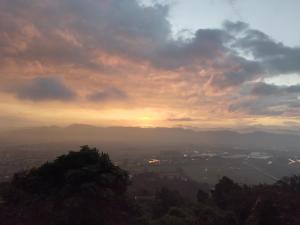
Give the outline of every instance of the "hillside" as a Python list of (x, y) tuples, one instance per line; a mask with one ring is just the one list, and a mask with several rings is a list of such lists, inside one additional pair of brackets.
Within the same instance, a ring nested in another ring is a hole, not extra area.
[[(259, 185), (253, 186), (241, 185), (226, 177), (221, 178), (211, 191), (203, 190), (192, 182), (181, 182), (175, 178), (161, 182), (161, 176), (140, 174), (132, 177), (124, 170), (113, 164), (108, 155), (100, 152), (96, 149), (86, 146), (82, 146), (80, 151), (72, 151), (40, 166), (27, 171), (16, 173), (11, 181), (0, 184), (0, 224), (11, 225), (82, 225), (86, 224), (93, 225), (298, 225), (300, 221), (300, 191), (300, 176), (295, 176), (284, 178), (272, 185)], [(197, 192), (193, 199), (188, 193), (189, 189)], [(166, 186), (157, 186), (158, 182)], [(173, 186), (180, 183), (180, 188)]]
[(275, 150), (280, 149), (284, 150), (288, 148), (297, 149), (300, 144), (300, 139), (298, 135), (261, 132), (241, 133), (223, 130), (217, 131), (199, 131), (177, 128), (149, 128), (127, 127), (100, 127), (85, 125), (72, 125), (64, 128), (60, 127), (42, 127), (22, 129), (3, 134), (0, 138), (3, 143), (25, 144), (28, 143), (32, 144), (39, 143), (77, 143), (81, 144), (86, 143), (105, 143), (110, 142), (134, 145), (184, 145), (200, 145), (217, 146), (241, 148), (267, 148)]

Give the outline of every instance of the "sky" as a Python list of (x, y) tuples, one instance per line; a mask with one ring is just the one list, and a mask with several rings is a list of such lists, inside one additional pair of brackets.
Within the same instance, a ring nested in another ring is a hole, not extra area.
[(104, 126), (175, 127), (182, 127), (198, 129), (246, 129), (250, 128), (287, 129), (298, 129), (300, 125), (300, 0), (269, 0), (263, 1), (251, 0), (101, 0), (0, 0), (0, 129), (13, 129), (21, 127), (58, 125), (65, 126), (76, 123)]

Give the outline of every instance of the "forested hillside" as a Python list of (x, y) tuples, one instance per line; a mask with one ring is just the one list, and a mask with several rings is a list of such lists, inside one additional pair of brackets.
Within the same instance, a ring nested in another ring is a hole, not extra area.
[[(1, 184), (0, 218), (1, 224), (10, 225), (138, 225), (250, 225), (300, 225), (300, 176), (284, 178), (273, 185), (265, 185), (249, 186), (236, 183), (227, 177), (223, 177), (215, 186), (213, 190), (208, 190), (199, 186), (194, 182), (175, 181), (171, 178), (163, 182), (159, 176), (152, 175), (145, 179), (139, 175), (132, 176), (122, 169), (112, 163), (108, 155), (88, 146), (84, 146), (77, 152), (73, 151), (59, 157), (52, 162), (48, 162), (37, 168), (17, 173), (10, 182)], [(195, 197), (189, 194), (195, 192)], [(152, 181), (155, 185), (151, 186)]]

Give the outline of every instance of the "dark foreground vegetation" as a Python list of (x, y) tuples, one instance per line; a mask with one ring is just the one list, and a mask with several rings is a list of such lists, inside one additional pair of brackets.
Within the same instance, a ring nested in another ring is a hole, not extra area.
[[(101, 153), (96, 149), (83, 146), (79, 152), (71, 152), (66, 155), (62, 155), (52, 162), (48, 162), (38, 168), (16, 174), (10, 182), (1, 184), (0, 189), (0, 224), (11, 225), (300, 225), (300, 176), (285, 178), (272, 185), (247, 186), (238, 184), (224, 176), (215, 186), (214, 190), (210, 191), (200, 189), (193, 200), (190, 195), (181, 194), (175, 186), (161, 187), (151, 191), (139, 190), (131, 191), (132, 179), (127, 172), (112, 163), (107, 154)], [(179, 189), (191, 190), (183, 187)], [(141, 188), (144, 185), (136, 185)], [(156, 179), (154, 175), (152, 179)]]

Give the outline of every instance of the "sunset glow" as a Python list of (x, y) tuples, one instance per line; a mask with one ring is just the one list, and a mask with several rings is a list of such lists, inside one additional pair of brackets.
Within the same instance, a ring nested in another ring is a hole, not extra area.
[[(247, 7), (256, 7), (250, 3), (235, 1), (214, 2), (204, 1), (200, 4), (191, 0), (186, 4), (159, 1), (155, 4), (150, 1), (127, 0), (123, 1), (112, 0), (100, 1), (30, 1), (23, 2), (3, 0), (0, 4), (1, 11), (0, 18), (0, 64), (0, 107), (1, 129), (5, 129), (28, 126), (53, 125), (66, 126), (75, 123), (84, 123), (102, 126), (177, 127), (188, 127), (198, 129), (266, 127), (294, 128), (299, 126), (300, 120), (300, 81), (300, 53), (299, 40), (284, 34), (278, 34), (268, 27), (274, 25), (271, 20), (269, 26), (247, 17)], [(216, 9), (220, 15), (204, 24), (202, 18), (192, 8), (202, 4), (203, 11)], [(218, 10), (221, 6), (233, 15), (229, 16)], [(190, 23), (186, 24), (183, 17), (189, 18)], [(239, 16), (235, 10), (240, 10)], [(243, 15), (247, 18), (243, 22)]]

